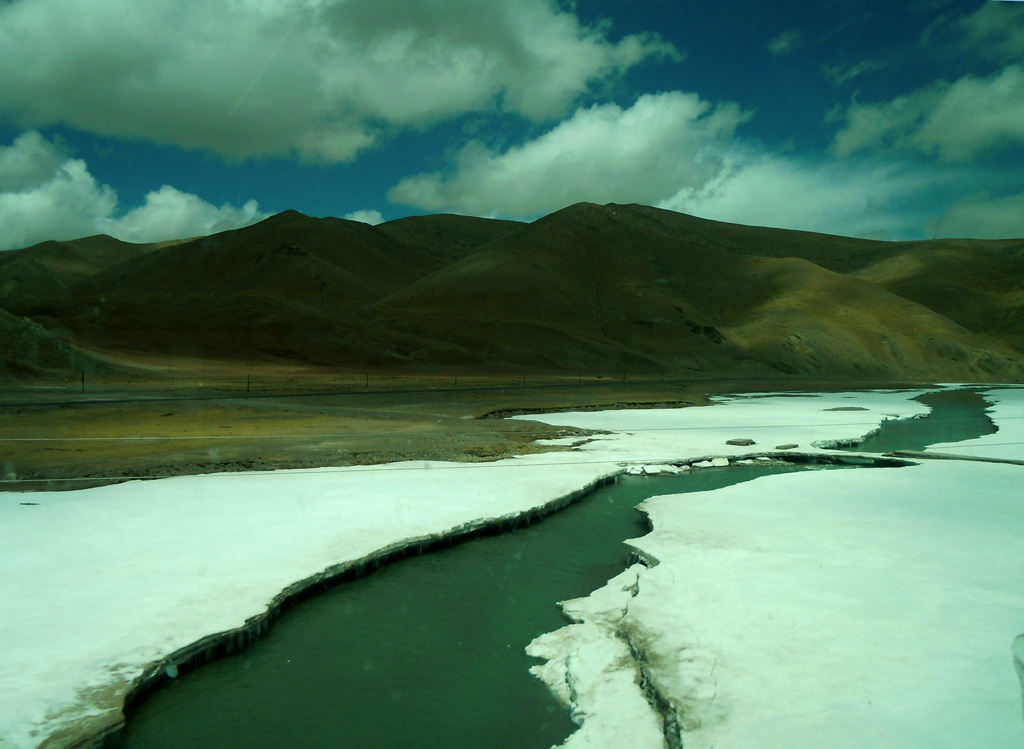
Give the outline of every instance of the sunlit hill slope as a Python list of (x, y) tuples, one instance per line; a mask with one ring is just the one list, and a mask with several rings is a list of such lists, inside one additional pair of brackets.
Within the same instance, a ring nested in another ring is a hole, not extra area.
[(448, 215), (407, 218), (374, 227), (340, 219), (315, 219), (288, 211), (251, 227), (175, 244), (133, 246), (105, 236), (45, 244), (0, 255), (0, 330), (22, 317), (39, 324), (31, 330), (63, 341), (79, 362), (30, 361), (31, 354), (4, 351), (4, 371), (30, 372), (79, 365), (90, 352), (109, 360), (185, 356), (246, 364), (284, 362), (349, 370), (414, 372), (541, 372), (749, 377), (791, 376), (1020, 381), (1024, 376), (1024, 240), (889, 243), (720, 223), (644, 206), (578, 204), (528, 224)]

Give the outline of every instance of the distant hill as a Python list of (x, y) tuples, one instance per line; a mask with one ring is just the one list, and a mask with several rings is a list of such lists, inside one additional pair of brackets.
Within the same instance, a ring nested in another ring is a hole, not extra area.
[(0, 306), (16, 316), (31, 318), (69, 344), (87, 351), (151, 356), (184, 355), (245, 362), (292, 362), (341, 368), (416, 372), (452, 369), (463, 372), (532, 371), (599, 374), (682, 374), (715, 377), (803, 375), (820, 377), (1021, 381), (1024, 377), (1024, 240), (891, 243), (721, 223), (644, 206), (577, 204), (530, 223), (444, 215), (408, 218), (374, 226), (335, 218), (315, 219), (290, 211), (242, 229), (169, 245), (131, 245), (103, 236), (0, 254)]

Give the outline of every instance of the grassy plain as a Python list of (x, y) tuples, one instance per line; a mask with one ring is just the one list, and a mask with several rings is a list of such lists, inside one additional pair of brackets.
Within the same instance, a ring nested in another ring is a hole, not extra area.
[(536, 440), (575, 435), (585, 439), (585, 432), (501, 417), (513, 414), (562, 410), (701, 406), (718, 393), (784, 390), (831, 390), (894, 384), (835, 380), (683, 380), (505, 375), (458, 377), (451, 375), (392, 376), (263, 368), (249, 374), (238, 368), (177, 369), (154, 376), (133, 375), (97, 380), (59, 382), (0, 388), (0, 490), (19, 491), (76, 489), (135, 478), (150, 478), (214, 472), (360, 465), (413, 460), (495, 460), (519, 454), (562, 449), (540, 444)]

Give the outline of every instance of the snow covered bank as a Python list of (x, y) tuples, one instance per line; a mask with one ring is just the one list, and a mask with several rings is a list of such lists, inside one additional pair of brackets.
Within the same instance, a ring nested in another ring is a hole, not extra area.
[[(930, 462), (909, 468), (796, 473), (769, 477), (711, 492), (656, 497), (643, 503), (655, 530), (629, 543), (654, 567), (631, 569), (628, 583), (618, 578), (590, 597), (566, 603), (566, 613), (578, 623), (535, 640), (530, 652), (552, 660), (535, 671), (559, 693), (570, 693), (583, 727), (565, 746), (614, 746), (603, 738), (623, 734), (636, 720), (632, 709), (618, 707), (628, 676), (634, 695), (646, 690), (664, 721), (664, 737), (647, 737), (631, 746), (737, 747), (1020, 747), (1024, 742), (1019, 675), (1024, 625), (1024, 567), (1019, 544), (1024, 528), (1024, 469), (1013, 465)], [(993, 392), (1000, 447), (1008, 448), (1003, 419), (1019, 391)], [(612, 658), (627, 645), (635, 660)], [(1024, 457), (1024, 447), (1017, 445), (1003, 457)]]
[(609, 463), (557, 463), (557, 456), (534, 456), (495, 464), (397, 464), (381, 467), (188, 477), (117, 485), (78, 492), (0, 495), (0, 596), (5, 605), (0, 622), (0, 695), (0, 747), (33, 747), (54, 736), (59, 747), (120, 724), (123, 696), (152, 663), (177, 663), (171, 655), (208, 636), (245, 627), (248, 619), (264, 615), (280, 592), (297, 583), (409, 544), (420, 544), (484, 525), (505, 522), (577, 493), (620, 469)]
[[(625, 463), (660, 463), (746, 453), (794, 442), (806, 451), (812, 441), (858, 437), (874, 429), (882, 418), (924, 413), (922, 404), (907, 400), (917, 393), (870, 393), (820, 396), (737, 397), (708, 408), (555, 415), (537, 418), (622, 432), (601, 436), (574, 452), (529, 456), (487, 464), (408, 463), (385, 466), (185, 477), (63, 493), (0, 494), (0, 594), (5, 614), (0, 619), (0, 747), (65, 746), (119, 724), (125, 692), (154, 664), (176, 665), (173, 656), (209, 635), (237, 630), (266, 612), (280, 592), (297, 583), (393, 549), (533, 512), (621, 471)], [(757, 446), (726, 446), (730, 438), (751, 438)], [(849, 406), (865, 411), (834, 411)]]
[[(582, 448), (587, 452), (623, 456), (623, 460), (643, 459), (652, 462), (669, 462), (685, 458), (736, 456), (766, 451), (772, 452), (784, 445), (802, 452), (820, 453), (836, 442), (853, 442), (876, 430), (882, 420), (927, 415), (928, 407), (912, 399), (927, 391), (873, 392), (860, 393), (745, 395), (714, 398), (714, 407), (667, 410), (630, 410), (591, 412), (570, 412), (512, 417), (540, 421), (550, 424), (614, 432)], [(745, 439), (753, 440), (753, 445), (730, 445), (729, 440)]]
[(820, 472), (773, 477), (699, 496), (657, 498), (643, 504), (657, 530), (634, 544), (661, 564), (644, 572), (622, 627), (650, 664), (651, 675), (679, 712), (687, 747), (898, 746), (1018, 747), (1024, 742), (1019, 689), (1010, 656), (1011, 643), (1024, 627), (1020, 542), (1024, 521), (1021, 469), (1009, 466), (952, 465), (943, 463), (905, 469)]

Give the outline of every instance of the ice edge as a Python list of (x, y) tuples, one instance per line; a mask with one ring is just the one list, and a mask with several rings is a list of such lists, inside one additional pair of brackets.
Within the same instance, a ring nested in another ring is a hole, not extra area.
[(604, 485), (614, 482), (625, 469), (621, 468), (591, 481), (578, 489), (522, 512), (471, 521), (441, 533), (415, 537), (396, 542), (357, 559), (344, 561), (287, 586), (271, 600), (265, 611), (251, 617), (240, 627), (209, 635), (147, 665), (138, 677), (130, 681), (120, 700), (104, 706), (96, 706), (106, 712), (117, 712), (116, 719), (84, 736), (65, 741), (54, 735), (65, 732), (58, 729), (40, 744), (47, 749), (98, 749), (116, 746), (116, 738), (126, 723), (125, 711), (136, 700), (180, 675), (200, 665), (238, 652), (268, 632), (274, 621), (290, 607), (334, 585), (358, 578), (393, 562), (486, 535), (504, 533), (530, 524), (585, 498)]

